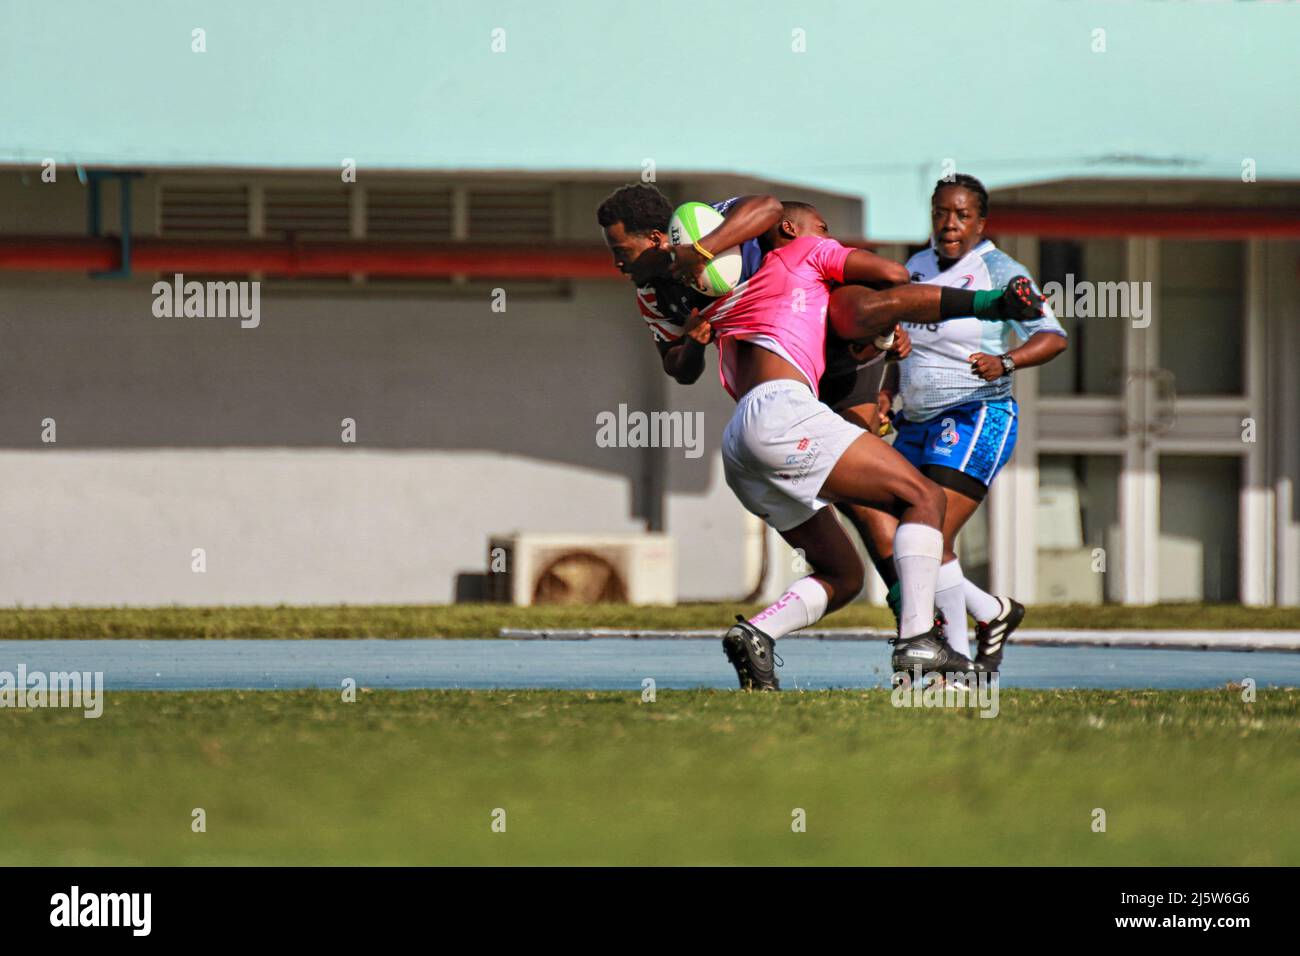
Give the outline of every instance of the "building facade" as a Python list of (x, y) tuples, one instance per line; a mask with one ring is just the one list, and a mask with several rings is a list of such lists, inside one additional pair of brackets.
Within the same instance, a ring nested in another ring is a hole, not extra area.
[[(800, 572), (791, 554), (738, 505), (723, 481), (717, 443), (731, 410), (711, 360), (701, 382), (684, 388), (665, 377), (626, 283), (599, 244), (593, 209), (619, 177), (368, 173), (346, 183), (335, 173), (146, 169), (129, 183), (129, 231), (146, 263), (119, 277), (86, 265), (107, 247), (119, 255), (121, 181), (109, 175), (94, 188), (68, 169), (47, 183), (33, 166), (0, 172), (0, 470), (0, 603), (30, 605), (443, 602), (474, 595), (490, 536), (515, 531), (592, 533), (664, 530), (677, 541), (679, 598), (733, 600), (774, 591)], [(1052, 365), (1015, 375), (1022, 416), (1017, 453), (959, 544), (965, 568), (997, 591), (1039, 602), (1235, 601), (1300, 605), (1300, 523), (1294, 495), (1300, 472), (1300, 237), (1274, 221), (1276, 210), (1300, 208), (1300, 187), (1078, 180), (995, 190), (989, 233), (1052, 293), (1072, 347)], [(860, 199), (734, 175), (678, 175), (658, 183), (675, 201), (760, 191), (816, 201), (838, 236), (860, 236), (866, 216)], [(621, 409), (702, 415), (703, 454), (693, 458), (682, 448), (604, 447), (596, 440), (598, 416)], [(257, 323), (233, 315), (159, 316), (157, 284), (180, 273), (192, 281), (259, 282)], [(407, 275), (370, 275), (365, 265), (407, 244), (449, 249), (442, 266)], [(291, 278), (275, 271), (332, 242), (351, 270)], [(506, 276), (483, 271), (494, 255)], [(881, 248), (902, 260), (906, 245)]]

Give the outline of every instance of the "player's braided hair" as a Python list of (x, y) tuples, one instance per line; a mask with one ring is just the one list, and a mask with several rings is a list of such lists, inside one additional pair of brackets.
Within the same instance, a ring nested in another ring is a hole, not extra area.
[(947, 186), (959, 186), (967, 189), (978, 197), (981, 218), (988, 218), (989, 196), (986, 188), (980, 180), (970, 174), (957, 173), (949, 179), (941, 179), (937, 182), (931, 197), (933, 203), (937, 197), (938, 191)]
[(656, 187), (646, 184), (628, 184), (617, 189), (602, 201), (597, 211), (598, 223), (603, 229), (621, 222), (628, 233), (643, 235), (653, 230), (667, 232), (673, 209), (668, 199)]

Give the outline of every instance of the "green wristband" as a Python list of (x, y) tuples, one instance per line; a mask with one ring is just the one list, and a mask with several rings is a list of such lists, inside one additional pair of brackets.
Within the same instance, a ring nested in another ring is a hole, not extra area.
[(974, 292), (974, 316), (983, 319), (999, 319), (1003, 317), (1000, 305), (1000, 301), (1004, 290), (998, 289), (996, 290), (982, 290)]

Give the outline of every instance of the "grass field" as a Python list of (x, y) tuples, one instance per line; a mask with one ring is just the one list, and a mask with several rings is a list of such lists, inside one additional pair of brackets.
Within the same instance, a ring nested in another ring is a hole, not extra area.
[[(757, 695), (713, 691), (661, 692), (654, 703), (629, 694), (566, 692), (363, 692), (350, 704), (332, 692), (111, 693), (98, 721), (60, 710), (0, 710), (0, 863), (9, 864), (1163, 864), (1300, 864), (1299, 691), (1266, 690), (1252, 704), (1226, 689), (1200, 692), (1002, 692), (1000, 716), (980, 720), (972, 711), (895, 709), (887, 691)], [(191, 832), (191, 810), (206, 810), (207, 832)], [(807, 832), (791, 832), (793, 809), (806, 811)], [(506, 833), (490, 830), (495, 808), (506, 810)], [(1106, 810), (1106, 833), (1092, 832), (1094, 808)]]
[[(376, 606), (0, 609), (0, 640), (71, 638), (91, 639), (226, 638), (496, 637), (501, 628), (541, 628), (626, 627), (648, 629), (724, 628), (738, 612), (757, 613), (759, 605), (685, 604), (669, 607), (637, 607), (618, 605), (516, 607), (497, 604), (448, 605)], [(1295, 608), (1205, 604), (1171, 604), (1146, 607), (1117, 606), (1041, 605), (1031, 608), (1025, 626), (1039, 628), (1086, 628), (1287, 629), (1300, 627), (1300, 617)], [(823, 627), (893, 627), (888, 609), (855, 603), (818, 623)]]

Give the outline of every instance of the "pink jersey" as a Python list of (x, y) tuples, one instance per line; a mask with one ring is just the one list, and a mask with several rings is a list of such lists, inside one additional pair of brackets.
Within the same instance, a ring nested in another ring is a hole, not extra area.
[(735, 399), (739, 398), (730, 382), (735, 370), (734, 341), (751, 341), (783, 357), (802, 372), (814, 394), (825, 367), (825, 341), (830, 282), (842, 282), (845, 262), (852, 249), (832, 239), (818, 236), (802, 236), (780, 249), (767, 253), (758, 271), (732, 293), (709, 306), (702, 315), (711, 322), (720, 352), (720, 376), (724, 388)]

